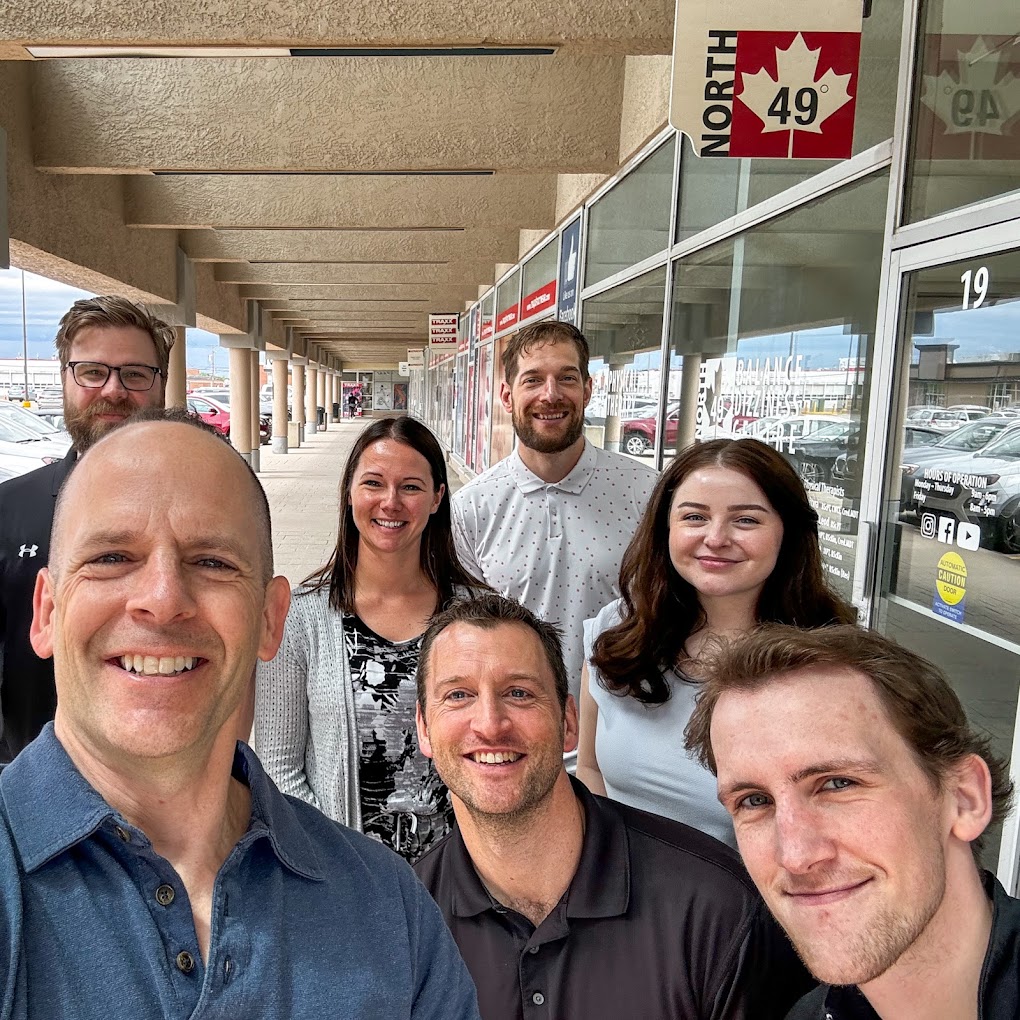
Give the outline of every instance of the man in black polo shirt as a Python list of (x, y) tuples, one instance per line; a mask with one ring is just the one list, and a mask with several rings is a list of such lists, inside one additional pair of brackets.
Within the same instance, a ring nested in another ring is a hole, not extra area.
[(423, 638), (418, 669), (418, 741), (451, 791), (458, 827), (418, 862), (415, 869), (440, 906), (475, 981), (483, 1020), (707, 1020), (780, 1018), (811, 982), (771, 920), (734, 852), (711, 837), (680, 824), (594, 796), (564, 771), (562, 755), (577, 746), (577, 711), (568, 689), (557, 631), (511, 600), (490, 594), (452, 607), (437, 617)]
[(790, 1014), (790, 1020), (1011, 1020), (1020, 1016), (1020, 904), (976, 861), (984, 831), (1007, 814), (1012, 792), (1007, 765), (970, 726), (958, 697), (935, 666), (878, 634), (848, 626), (808, 632), (786, 627), (763, 628), (725, 650), (714, 664), (688, 728), (689, 747), (717, 774), (720, 799), (733, 815), (738, 845), (751, 876), (813, 974), (827, 984), (806, 996)]
[(173, 329), (135, 303), (116, 295), (77, 300), (60, 321), (55, 344), (61, 367), (65, 424), (74, 444), (65, 458), (0, 484), (0, 699), (3, 715), (0, 763), (10, 762), (54, 716), (56, 697), (52, 660), (38, 658), (29, 643), (29, 631), (33, 616), (32, 601), (37, 573), (48, 563), (50, 532), (57, 495), (79, 456), (101, 437), (138, 409), (163, 406), (169, 354), (175, 335)]

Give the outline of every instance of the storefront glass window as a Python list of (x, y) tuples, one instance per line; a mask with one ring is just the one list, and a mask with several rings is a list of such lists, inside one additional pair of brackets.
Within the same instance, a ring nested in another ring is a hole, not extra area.
[[(676, 241), (683, 240), (805, 180), (837, 162), (833, 160), (799, 159), (752, 159), (696, 157), (688, 139), (684, 138), (681, 156), (680, 197)], [(871, 14), (863, 21), (853, 153), (861, 152), (892, 136), (895, 111), (903, 0), (884, 1), (870, 4)]]
[(495, 332), (501, 332), (512, 328), (518, 323), (520, 316), (520, 292), (521, 272), (519, 268), (513, 271), (497, 288), (496, 295), (496, 315)]
[[(973, 720), (990, 732), (998, 754), (1010, 755), (1020, 681), (1020, 443), (1020, 249), (1016, 250), (922, 270), (907, 277), (899, 341), (902, 405), (889, 476), (889, 508), (881, 603), (883, 629), (939, 664), (949, 675)], [(994, 832), (985, 851), (985, 865), (995, 870), (999, 831)]]
[(914, 221), (1020, 189), (1020, 46), (1015, 44), (1020, 27), (1020, 8), (1015, 0), (944, 0), (922, 3), (913, 95), (911, 150), (906, 196), (905, 220)]
[(557, 288), (556, 284), (558, 247), (555, 236), (550, 240), (524, 264), (520, 316), (522, 322), (556, 310)]
[(584, 285), (591, 286), (663, 250), (668, 247), (671, 200), (673, 186), (675, 137), (661, 146), (591, 206), (588, 217), (588, 236)]
[(491, 338), (494, 332), (494, 314), (495, 294), (495, 290), (490, 290), (483, 298), (481, 304), (480, 340), (485, 341)]
[(489, 467), (489, 451), (488, 442), (492, 395), (491, 379), (493, 344), (489, 343), (477, 348), (475, 360), (476, 365), (474, 383), (476, 390), (474, 448), (472, 462), (473, 469), (479, 474)]
[(819, 514), (823, 559), (833, 585), (849, 598), (854, 574), (860, 497), (855, 460), (865, 441), (868, 369), (875, 333), (888, 177), (885, 171), (768, 222), (740, 236), (697, 252), (676, 264), (672, 302), (670, 374), (664, 442), (667, 456), (696, 439), (755, 437), (778, 449), (798, 471)]
[(584, 302), (582, 308), (582, 330), (589, 341), (591, 357), (589, 369), (593, 382), (593, 394), (585, 415), (585, 432), (590, 441), (604, 449), (622, 452), (649, 462), (653, 451), (657, 406), (661, 377), (661, 344), (667, 267), (661, 267)]

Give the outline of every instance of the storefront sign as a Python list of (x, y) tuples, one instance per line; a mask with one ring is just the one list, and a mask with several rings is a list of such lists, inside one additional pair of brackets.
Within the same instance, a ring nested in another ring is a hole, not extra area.
[(698, 156), (796, 158), (848, 158), (852, 151), (863, 4), (858, 0), (786, 0), (780, 5), (754, 0), (677, 0), (670, 122), (689, 137)]
[(557, 283), (554, 278), (549, 283), (525, 296), (521, 303), (521, 320), (526, 320), (545, 311), (556, 307), (556, 299)]
[(402, 377), (406, 377), (410, 375), (410, 371), (411, 367), (409, 363), (405, 361), (398, 362), (398, 375)]
[(458, 339), (458, 329), (459, 315), (455, 313), (429, 313), (429, 344), (430, 348), (451, 349), (456, 350)]
[(967, 568), (964, 560), (959, 554), (952, 552), (944, 553), (938, 562), (932, 608), (936, 615), (957, 623), (962, 623), (964, 619), (966, 596)]
[(419, 349), (407, 349), (407, 362), (410, 367), (423, 367), (424, 363), (424, 349), (417, 348)]
[(517, 323), (519, 316), (520, 303), (515, 303), (509, 307), (503, 310), (498, 314), (496, 322), (496, 331), (501, 331), (509, 328)]
[(923, 66), (929, 72), (923, 75), (916, 135), (920, 148), (918, 154), (924, 158), (972, 160), (1017, 160), (1020, 149), (1020, 56), (1011, 29), (1009, 35), (989, 34), (981, 35), (965, 34), (927, 35), (923, 41)]
[(557, 319), (576, 325), (580, 248), (581, 221), (579, 217), (564, 228), (561, 235), (559, 269), (559, 299), (557, 309)]
[(481, 303), (476, 303), (471, 308), (469, 314), (469, 336), (472, 342), (477, 343), (480, 339)]
[(483, 316), (481, 327), (480, 338), (483, 341), (493, 336), (494, 330), (493, 322), (491, 316)]

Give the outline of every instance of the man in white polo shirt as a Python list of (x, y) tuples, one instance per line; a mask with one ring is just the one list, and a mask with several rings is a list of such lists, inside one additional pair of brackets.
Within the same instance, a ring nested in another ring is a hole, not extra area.
[(561, 627), (571, 692), (577, 698), (583, 661), (582, 624), (620, 594), (618, 584), (621, 558), (633, 535), (657, 477), (655, 470), (630, 458), (594, 447), (583, 435), (584, 412), (593, 391), (588, 369), (589, 349), (585, 336), (574, 326), (557, 320), (523, 328), (510, 338), (502, 358), (503, 374), (500, 399), (511, 418), (518, 441), (512, 454), (464, 486), (452, 499), (456, 548), (464, 567), (501, 593), (513, 597), (545, 621)]

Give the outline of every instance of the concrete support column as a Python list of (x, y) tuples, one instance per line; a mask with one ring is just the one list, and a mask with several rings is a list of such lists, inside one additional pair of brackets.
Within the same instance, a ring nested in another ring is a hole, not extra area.
[(619, 452), (621, 447), (622, 427), (620, 412), (623, 396), (626, 391), (626, 368), (632, 365), (634, 360), (633, 356), (623, 355), (609, 361), (608, 366), (611, 380), (615, 378), (624, 381), (616, 386), (611, 384), (609, 390), (609, 410), (616, 412), (607, 415), (605, 425), (604, 449), (608, 451)]
[(251, 387), (250, 383), (251, 361), (250, 352), (247, 347), (231, 347), (229, 351), (230, 391), (231, 395), (230, 434), (231, 443), (247, 462), (251, 463)]
[(251, 364), (250, 372), (251, 426), (251, 466), (257, 473), (260, 469), (260, 458), (261, 446), (260, 423), (260, 359), (258, 350), (252, 350), (250, 354)]
[(180, 326), (174, 326), (175, 340), (170, 352), (168, 374), (165, 391), (165, 407), (186, 407), (187, 379), (186, 340), (186, 327)]
[(305, 390), (305, 366), (308, 360), (303, 357), (294, 357), (292, 361), (293, 365), (293, 387), (292, 410), (292, 420), (298, 427), (297, 431), (299, 443), (304, 441), (305, 434), (304, 430)]
[(273, 404), (272, 449), (273, 453), (284, 454), (288, 453), (288, 402), (287, 398), (288, 376), (288, 357), (285, 353), (279, 354), (268, 354), (272, 365), (273, 385)]
[(328, 423), (331, 411), (330, 404), (328, 400), (328, 384), (329, 370), (323, 366), (318, 373), (317, 391), (318, 397), (318, 405), (324, 408), (325, 413), (321, 429), (325, 432), (328, 428)]
[(309, 360), (307, 372), (306, 398), (305, 415), (306, 435), (314, 435), (317, 430), (316, 418), (317, 420), (316, 402), (318, 370), (315, 363)]

